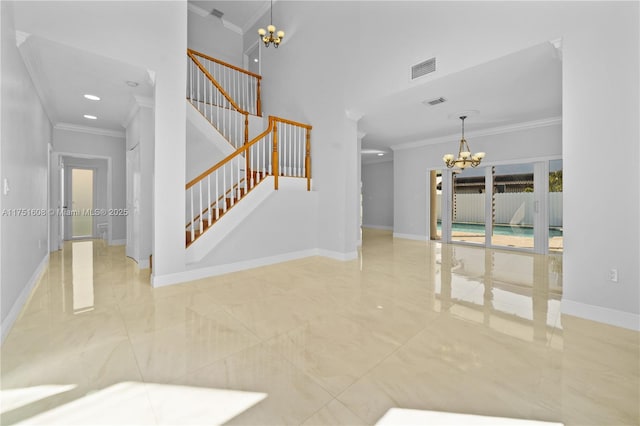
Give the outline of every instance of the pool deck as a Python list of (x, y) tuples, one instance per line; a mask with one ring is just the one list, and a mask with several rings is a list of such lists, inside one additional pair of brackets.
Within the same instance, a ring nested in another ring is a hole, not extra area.
[[(520, 248), (533, 248), (534, 241), (533, 237), (512, 236), (504, 235), (493, 235), (491, 239), (493, 246), (498, 246)], [(454, 231), (452, 235), (452, 240), (460, 242), (469, 242), (481, 244), (484, 244), (486, 235), (466, 232)], [(550, 251), (563, 251), (563, 237), (557, 237), (551, 237), (549, 245)]]

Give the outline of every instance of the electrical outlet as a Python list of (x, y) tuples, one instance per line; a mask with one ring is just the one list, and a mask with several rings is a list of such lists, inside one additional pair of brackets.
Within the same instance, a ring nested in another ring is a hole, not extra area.
[(609, 281), (616, 283), (618, 282), (618, 270), (615, 268), (609, 270)]

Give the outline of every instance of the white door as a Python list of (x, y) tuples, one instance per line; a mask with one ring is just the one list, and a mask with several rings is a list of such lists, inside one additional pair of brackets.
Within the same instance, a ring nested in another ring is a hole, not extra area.
[(128, 213), (127, 218), (127, 234), (126, 255), (138, 262), (140, 261), (140, 186), (141, 180), (139, 154), (139, 143), (132, 150), (127, 151), (127, 179), (126, 196)]

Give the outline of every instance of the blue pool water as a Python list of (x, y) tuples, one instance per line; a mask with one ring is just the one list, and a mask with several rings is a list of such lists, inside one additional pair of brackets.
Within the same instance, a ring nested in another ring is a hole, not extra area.
[[(520, 236), (529, 237), (533, 237), (533, 227), (523, 226), (494, 225), (493, 230), (495, 235)], [(452, 223), (452, 229), (453, 231), (485, 234), (485, 228), (484, 224), (466, 223)], [(549, 228), (549, 237), (559, 236), (563, 236), (563, 232), (561, 228)], [(438, 229), (441, 229), (441, 223), (438, 221)]]

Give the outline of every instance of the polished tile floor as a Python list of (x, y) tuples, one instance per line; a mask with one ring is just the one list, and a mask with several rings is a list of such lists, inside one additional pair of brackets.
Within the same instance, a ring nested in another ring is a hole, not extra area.
[(148, 271), (138, 271), (121, 247), (106, 247), (102, 241), (68, 242), (62, 251), (52, 254), (48, 268), (1, 349), (1, 424), (152, 424), (345, 425), (443, 422), (470, 424), (471, 419), (518, 424), (524, 420), (582, 425), (639, 424), (639, 333), (562, 315), (560, 311), (562, 258), (395, 239), (387, 231), (366, 230), (360, 258), (347, 263), (314, 257), (158, 289), (150, 288)]

